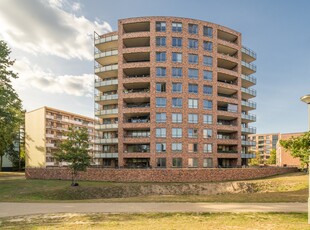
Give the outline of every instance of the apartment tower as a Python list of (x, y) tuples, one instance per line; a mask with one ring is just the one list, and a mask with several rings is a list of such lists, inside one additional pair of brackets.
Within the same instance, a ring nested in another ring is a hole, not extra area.
[(118, 21), (118, 31), (101, 35), (95, 34), (95, 84), (96, 94), (95, 98), (96, 108), (95, 113), (100, 122), (95, 127), (101, 134), (95, 141), (101, 146), (101, 153), (95, 154), (102, 165), (113, 167), (143, 168), (150, 167), (154, 168), (193, 167), (235, 167), (247, 164), (247, 160), (255, 156), (248, 153), (249, 146), (254, 144), (248, 140), (248, 134), (253, 134), (256, 130), (248, 125), (256, 120), (256, 116), (248, 112), (256, 108), (256, 103), (250, 100), (256, 96), (256, 91), (250, 87), (256, 85), (256, 79), (253, 75), (256, 71), (256, 67), (252, 62), (256, 60), (256, 53), (242, 46), (240, 33), (229, 28), (205, 21), (175, 17), (142, 17), (136, 18), (122, 19)]

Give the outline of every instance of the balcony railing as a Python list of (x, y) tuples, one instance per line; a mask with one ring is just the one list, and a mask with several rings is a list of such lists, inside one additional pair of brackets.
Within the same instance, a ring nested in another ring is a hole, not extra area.
[(124, 135), (124, 138), (148, 138), (150, 137), (150, 133), (148, 131), (147, 133), (143, 133), (135, 134), (131, 133), (127, 134)]
[(116, 152), (111, 152), (109, 153), (98, 153), (94, 154), (94, 158), (118, 158), (118, 153)]
[(250, 69), (256, 72), (257, 68), (256, 65), (249, 63), (248, 63), (244, 61), (242, 61), (242, 65), (245, 67)]
[(241, 145), (248, 146), (256, 146), (256, 142), (252, 141), (250, 141), (242, 140), (241, 143)]
[(118, 143), (118, 138), (96, 138), (94, 142), (96, 143), (94, 144), (112, 144), (116, 143), (114, 144)]
[(130, 104), (124, 105), (124, 108), (149, 108), (150, 107), (150, 103), (143, 103), (141, 104)]
[(112, 35), (114, 36), (110, 36), (99, 38), (95, 40), (95, 44), (97, 44), (109, 42), (118, 40), (118, 35)]
[(148, 74), (144, 74), (140, 75), (124, 75), (124, 78), (148, 78), (151, 76)]
[(244, 153), (242, 153), (241, 156), (241, 158), (248, 159), (256, 158), (256, 154)]
[(223, 111), (237, 113), (237, 110), (229, 109), (225, 107), (219, 107), (217, 108), (219, 111)]
[(255, 122), (256, 120), (256, 116), (252, 114), (241, 114), (241, 118), (243, 119), (250, 120)]
[(99, 116), (100, 115), (109, 115), (118, 114), (118, 108), (116, 108), (114, 109), (99, 110), (98, 109), (95, 113), (95, 115)]
[(254, 127), (242, 127), (241, 130), (241, 132), (245, 133), (249, 133), (254, 134), (256, 133), (256, 128)]
[(243, 45), (241, 49), (242, 53), (244, 53), (254, 58), (255, 59), (257, 59), (257, 56), (256, 52), (255, 52), (252, 50), (244, 46)]
[(95, 97), (96, 102), (97, 101), (108, 100), (117, 100), (118, 98), (118, 94), (112, 94), (110, 95), (103, 95), (99, 96), (101, 95)]
[(113, 64), (113, 65), (102, 66), (98, 65), (100, 66), (95, 68), (95, 73), (104, 72), (109, 71), (118, 70), (118, 66), (117, 64)]
[(257, 83), (257, 79), (253, 76), (248, 75), (248, 76), (243, 74), (242, 73), (241, 78), (245, 80), (254, 83), (252, 84), (256, 84)]
[(100, 58), (108, 57), (110, 56), (114, 56), (118, 55), (118, 50), (114, 49), (115, 50), (111, 50), (102, 52), (95, 53), (95, 59)]
[(244, 106), (250, 107), (256, 109), (256, 102), (248, 101), (241, 101), (241, 105)]
[(95, 83), (95, 87), (100, 87), (104, 86), (117, 85), (118, 83), (118, 79), (115, 79), (111, 80), (106, 80), (104, 81), (100, 80), (96, 80)]
[(241, 87), (241, 92), (249, 94), (255, 97), (256, 95), (256, 90), (247, 88)]
[(99, 130), (100, 129), (117, 129), (118, 128), (118, 124), (116, 123), (117, 124), (113, 123), (115, 124), (99, 124), (95, 125), (95, 129)]
[(146, 89), (128, 89), (130, 90), (124, 89), (123, 93), (124, 92), (125, 94), (132, 93), (146, 93), (150, 92), (150, 89), (148, 88), (144, 88)]
[(239, 152), (236, 150), (227, 150), (217, 149), (217, 152), (220, 153), (231, 153), (236, 154)]

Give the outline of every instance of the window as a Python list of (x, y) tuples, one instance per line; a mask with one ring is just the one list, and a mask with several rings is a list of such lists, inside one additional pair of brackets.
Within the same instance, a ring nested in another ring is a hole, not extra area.
[(175, 108), (182, 108), (182, 98), (172, 98), (172, 107)]
[(166, 22), (156, 22), (156, 31), (159, 32), (165, 32), (166, 30)]
[(172, 113), (172, 123), (182, 123), (182, 114), (180, 113)]
[(182, 23), (173, 22), (172, 25), (172, 32), (182, 32)]
[(212, 66), (213, 60), (214, 59), (210, 56), (203, 56), (203, 65), (208, 66)]
[(166, 158), (157, 158), (157, 167), (160, 168), (166, 168)]
[(191, 68), (189, 69), (188, 70), (188, 77), (192, 79), (198, 79), (198, 69), (195, 69)]
[(191, 34), (198, 34), (198, 25), (196, 24), (188, 24), (188, 32)]
[(203, 115), (203, 123), (206, 124), (212, 124), (212, 115), (208, 114), (204, 114), (206, 115)]
[(160, 97), (156, 98), (156, 107), (166, 107), (166, 98), (163, 98)]
[(156, 92), (166, 92), (166, 83), (156, 83)]
[(174, 37), (172, 37), (172, 46), (175, 47), (182, 47), (182, 38)]
[(172, 143), (172, 151), (177, 152), (181, 152), (182, 150), (182, 143)]
[(182, 136), (182, 128), (172, 128), (172, 137), (175, 138), (181, 138)]
[(203, 152), (206, 153), (212, 153), (212, 144), (204, 144), (203, 147)]
[(207, 158), (203, 159), (203, 167), (208, 168), (212, 168), (213, 166), (213, 162), (212, 158)]
[(167, 137), (166, 136), (166, 128), (156, 128), (156, 137), (163, 138)]
[(172, 83), (172, 92), (175, 93), (182, 93), (182, 83)]
[(156, 122), (159, 123), (166, 122), (166, 113), (156, 113)]
[(198, 138), (198, 129), (194, 129), (190, 128), (189, 130), (188, 128), (188, 137), (191, 138)]
[(204, 70), (203, 73), (204, 80), (208, 80), (212, 81), (213, 75), (212, 71)]
[(172, 62), (174, 62), (181, 63), (182, 61), (182, 53), (177, 53), (173, 52), (172, 55)]
[(159, 62), (165, 62), (166, 60), (166, 52), (156, 52), (156, 61)]
[(194, 54), (189, 54), (188, 56), (188, 60), (189, 64), (198, 64), (198, 55)]
[(188, 152), (192, 152), (190, 153), (194, 152), (198, 152), (198, 144), (196, 143), (189, 143), (188, 146)]
[(198, 167), (198, 158), (188, 158), (188, 167)]
[(188, 39), (188, 48), (194, 49), (198, 49), (198, 40), (194, 39)]
[(166, 37), (156, 37), (156, 46), (158, 47), (162, 46), (165, 47), (166, 45)]
[(203, 28), (203, 35), (211, 38), (213, 37), (212, 33), (213, 35), (213, 29), (211, 27), (205, 26)]
[(212, 136), (212, 130), (210, 129), (204, 129), (203, 132), (203, 138), (211, 138)]
[(198, 114), (188, 114), (188, 123), (198, 123)]
[(196, 84), (189, 84), (188, 87), (188, 92), (191, 93), (198, 94), (198, 85)]
[(212, 95), (212, 86), (208, 86), (204, 85), (203, 88), (203, 93), (206, 95)]
[(166, 68), (164, 67), (156, 67), (156, 76), (159, 77), (165, 77), (166, 75)]
[(177, 78), (183, 77), (182, 76), (182, 68), (178, 67), (173, 67), (172, 70), (172, 77)]
[(182, 158), (173, 158), (172, 161), (172, 167), (177, 167), (181, 168), (182, 166)]
[(198, 99), (188, 99), (188, 108), (198, 108)]
[(166, 143), (156, 143), (156, 152), (162, 153), (160, 152), (166, 152)]
[(212, 51), (212, 46), (213, 46), (212, 42), (206, 41), (203, 42), (203, 47), (205, 51), (213, 52)]

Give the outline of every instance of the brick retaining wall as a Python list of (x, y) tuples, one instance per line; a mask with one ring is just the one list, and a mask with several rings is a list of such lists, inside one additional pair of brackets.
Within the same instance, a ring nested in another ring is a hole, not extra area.
[[(298, 168), (276, 167), (268, 167), (264, 168), (242, 168), (220, 169), (216, 168), (212, 169), (117, 169), (95, 168), (90, 168), (85, 172), (80, 172), (78, 176), (78, 180), (101, 181), (128, 182), (205, 182), (220, 181), (243, 180), (261, 178), (281, 174), (298, 171)], [(53, 179), (70, 180), (71, 176), (70, 171), (66, 168), (26, 168), (26, 179)]]

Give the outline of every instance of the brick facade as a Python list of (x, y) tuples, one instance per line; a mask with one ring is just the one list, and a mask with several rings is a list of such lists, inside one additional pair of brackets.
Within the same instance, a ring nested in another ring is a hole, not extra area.
[[(213, 182), (220, 181), (243, 180), (254, 179), (292, 172), (296, 172), (298, 168), (278, 167), (270, 167), (266, 168), (249, 168), (213, 169), (139, 169), (122, 169), (90, 168), (85, 172), (79, 173), (78, 178), (79, 180), (100, 181), (127, 182)], [(26, 168), (26, 179), (51, 179), (70, 180), (71, 176), (70, 171), (66, 168)]]

